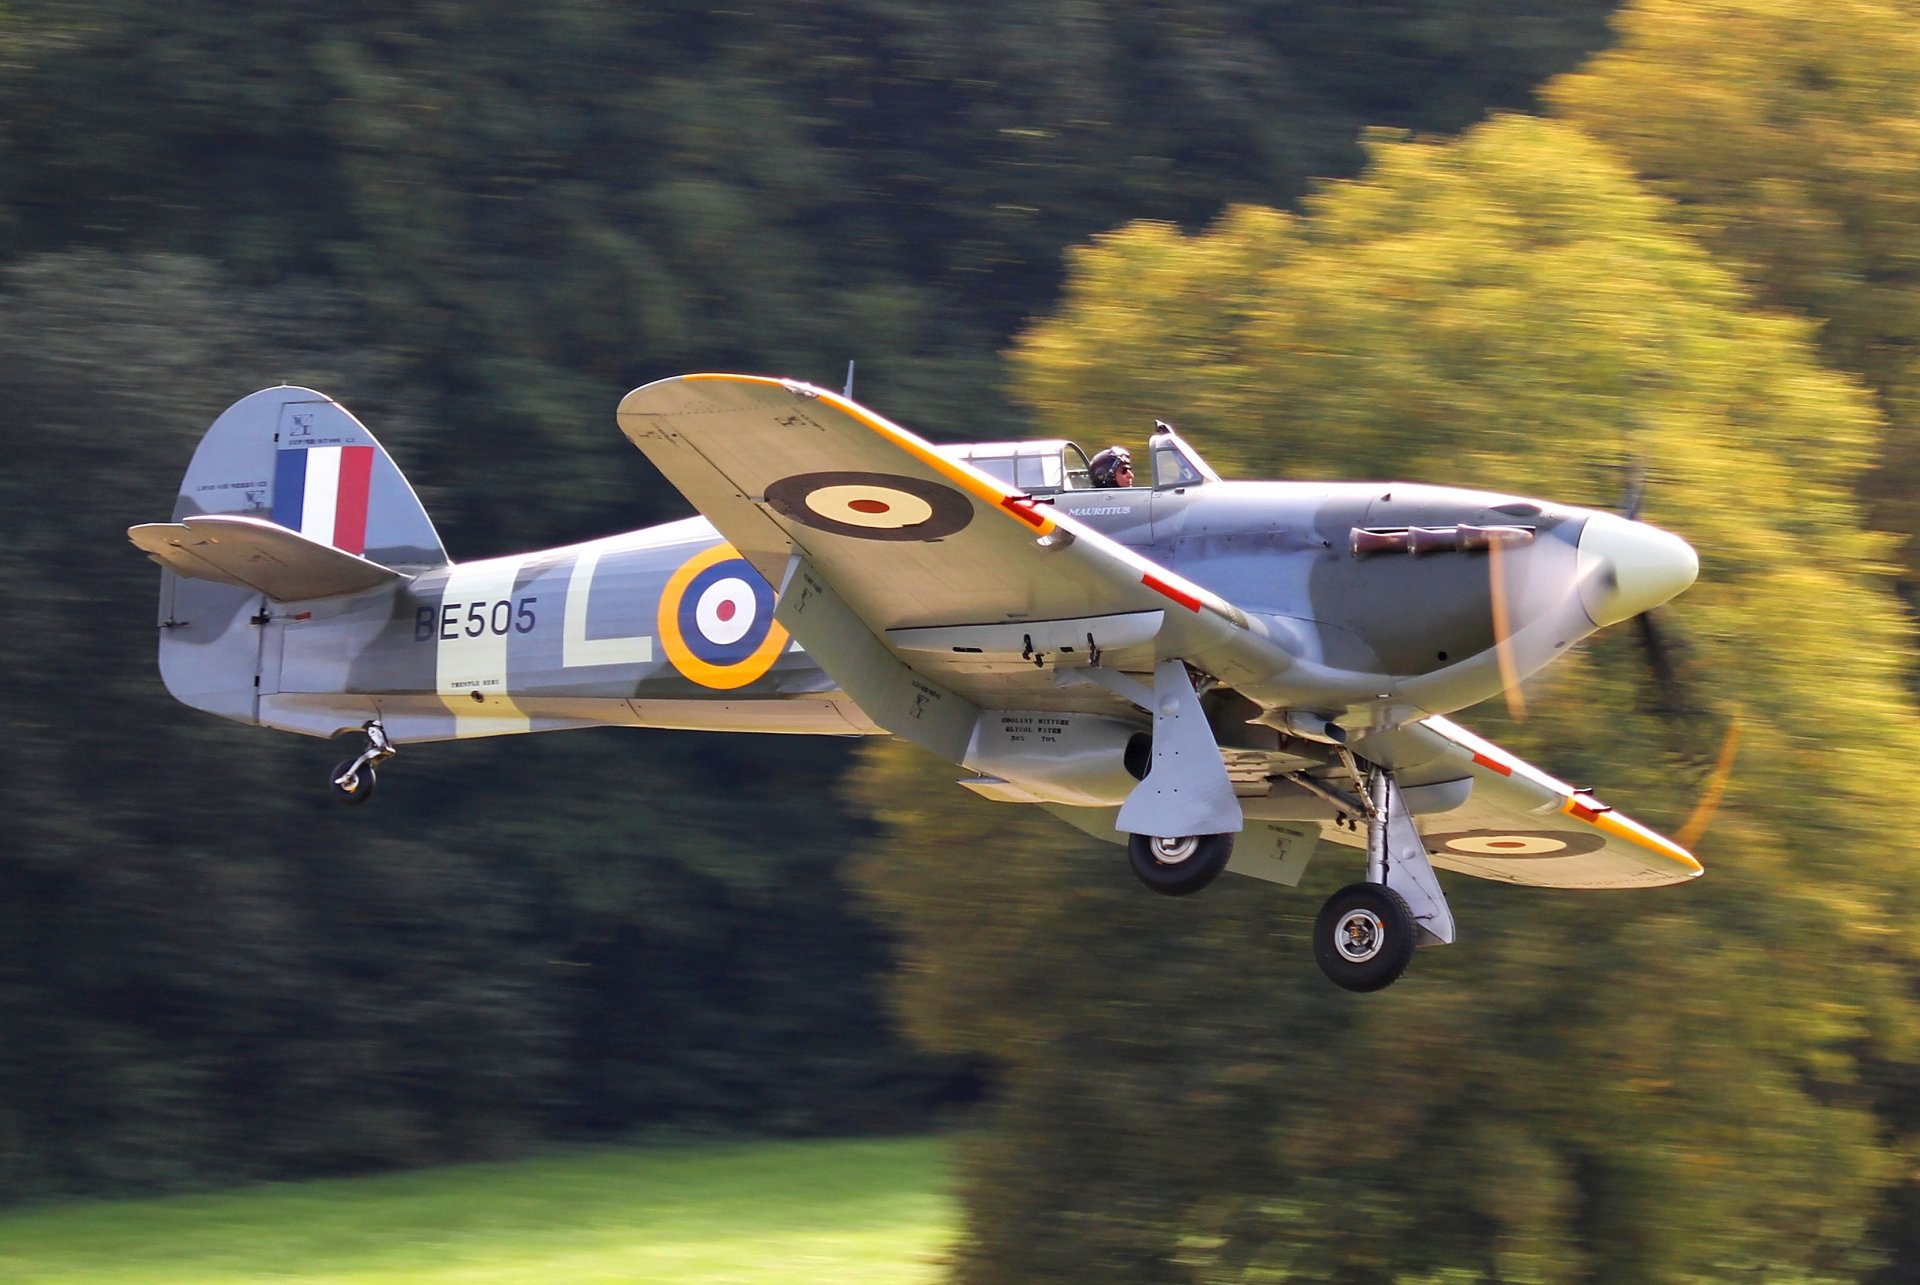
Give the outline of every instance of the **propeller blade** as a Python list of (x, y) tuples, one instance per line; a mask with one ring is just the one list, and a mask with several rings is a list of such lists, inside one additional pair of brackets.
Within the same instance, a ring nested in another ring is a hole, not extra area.
[(1680, 714), (1688, 712), (1674, 655), (1652, 613), (1648, 612), (1635, 617), (1636, 628), (1646, 660), (1658, 694), (1660, 711), (1669, 714)]
[(1741, 730), (1740, 717), (1736, 714), (1731, 718), (1714, 767), (1692, 812), (1674, 836), (1675, 841), (1682, 847), (1691, 850), (1705, 833), (1721, 802), (1730, 781), (1737, 753)]
[[(1637, 634), (1659, 697), (1659, 711), (1669, 714), (1681, 714), (1691, 712), (1683, 697), (1679, 671), (1673, 648), (1668, 643), (1650, 610), (1633, 618)], [(1643, 458), (1635, 456), (1624, 465), (1622, 491), (1618, 507), (1620, 515), (1630, 521), (1639, 520), (1646, 494), (1647, 467)]]
[(1510, 646), (1511, 622), (1502, 542), (1495, 540), (1487, 548), (1492, 623), (1496, 659), (1509, 714), (1517, 723), (1526, 721), (1527, 709)]
[(1645, 496), (1645, 482), (1646, 472), (1644, 461), (1636, 457), (1626, 465), (1622, 494), (1618, 509), (1621, 515), (1629, 520), (1638, 520)]

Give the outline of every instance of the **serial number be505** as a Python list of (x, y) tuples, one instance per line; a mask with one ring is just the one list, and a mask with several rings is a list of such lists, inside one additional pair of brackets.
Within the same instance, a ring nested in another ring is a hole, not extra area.
[(504, 635), (509, 632), (528, 633), (537, 624), (534, 608), (538, 596), (528, 596), (515, 600), (507, 599), (466, 603), (452, 602), (444, 603), (437, 609), (426, 605), (417, 609), (415, 635), (416, 642), (434, 639), (449, 641), (463, 637), (478, 637), (484, 634)]

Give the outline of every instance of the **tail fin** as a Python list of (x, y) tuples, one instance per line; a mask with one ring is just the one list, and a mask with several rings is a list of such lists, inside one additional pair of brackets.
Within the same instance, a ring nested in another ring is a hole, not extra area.
[(304, 388), (286, 386), (259, 391), (237, 402), (216, 419), (200, 442), (182, 484), (171, 520), (214, 514), (246, 516), (273, 521), (318, 542), (409, 574), (444, 565), (449, 561), (437, 533), (407, 480), (365, 426), (331, 398)]
[[(366, 428), (337, 402), (309, 389), (285, 386), (253, 393), (226, 409), (206, 431), (185, 474), (172, 515), (173, 527), (137, 527), (130, 534), (137, 544), (154, 548), (163, 568), (159, 607), (161, 673), (170, 693), (186, 704), (241, 721), (257, 722), (259, 697), (278, 689), (278, 647), (270, 647), (263, 604), (262, 580), (174, 553), (155, 543), (167, 531), (183, 532), (189, 519), (215, 518), (210, 531), (275, 523), (305, 539), (250, 538), (279, 561), (373, 564), (359, 593), (399, 580), (382, 570), (411, 575), (449, 562), (437, 533), (406, 478)], [(308, 577), (318, 589), (348, 583), (335, 576)], [(327, 546), (304, 554), (305, 545)]]

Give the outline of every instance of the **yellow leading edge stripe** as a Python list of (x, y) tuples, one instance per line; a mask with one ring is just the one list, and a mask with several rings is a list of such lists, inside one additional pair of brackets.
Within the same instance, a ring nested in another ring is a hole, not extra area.
[(1580, 802), (1579, 796), (1566, 798), (1561, 808), (1563, 813), (1593, 826), (1607, 834), (1633, 843), (1673, 861), (1694, 874), (1703, 873), (1703, 867), (1688, 851), (1641, 824), (1612, 811), (1596, 811), (1588, 805)]
[[(1043, 513), (1033, 512), (1030, 517), (1015, 511), (1007, 502), (1021, 495), (1005, 489), (997, 481), (959, 461), (949, 459), (912, 434), (839, 395), (794, 381), (761, 376), (714, 373), (683, 375), (684, 382), (730, 382), (777, 388), (820, 400), (852, 418), (930, 468), (1041, 535), (1051, 533), (1059, 525)], [(1697, 875), (1704, 869), (1689, 852), (1639, 823), (1610, 811), (1596, 812), (1571, 796), (1564, 801), (1561, 811), (1608, 834), (1659, 854)], [(1216, 596), (1197, 586), (1190, 587), (1211, 605)], [(1184, 590), (1190, 586), (1184, 579), (1161, 573)]]
[[(899, 449), (1015, 521), (1037, 537), (1050, 534), (1060, 527), (1043, 506), (965, 463), (947, 457), (916, 436), (835, 393), (793, 380), (722, 373), (682, 375), (683, 382), (730, 382), (777, 388), (819, 401), (849, 416)], [(1151, 579), (1142, 580), (1149, 588), (1196, 611), (1204, 607), (1241, 630), (1250, 628), (1244, 614), (1214, 593), (1176, 574), (1121, 550), (1122, 564)]]
[(1440, 735), (1471, 754), (1475, 762), (1495, 772), (1519, 777), (1562, 797), (1558, 812), (1597, 828), (1610, 837), (1621, 839), (1668, 859), (1693, 875), (1703, 874), (1703, 867), (1686, 848), (1626, 817), (1605, 807), (1590, 795), (1582, 793), (1445, 717), (1435, 716), (1425, 720)]
[(944, 456), (913, 435), (832, 392), (793, 381), (761, 376), (725, 374), (691, 374), (683, 376), (684, 382), (730, 382), (780, 388), (802, 396), (810, 396), (839, 410), (924, 464), (1040, 535), (1050, 534), (1058, 525), (1044, 513), (1034, 512), (1031, 519), (1013, 511), (1006, 501), (1020, 496), (967, 464)]

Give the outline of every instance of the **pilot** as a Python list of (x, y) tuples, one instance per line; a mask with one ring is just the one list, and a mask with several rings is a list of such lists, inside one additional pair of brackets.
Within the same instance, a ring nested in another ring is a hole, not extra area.
[(1102, 450), (1093, 457), (1089, 464), (1089, 476), (1095, 488), (1110, 488), (1129, 487), (1133, 485), (1133, 472), (1130, 452), (1124, 447), (1115, 445)]

